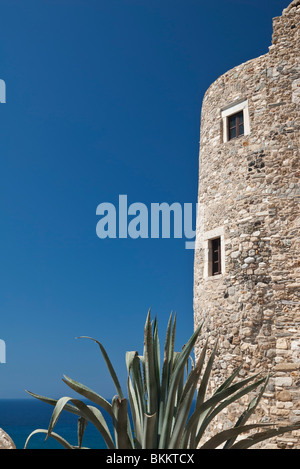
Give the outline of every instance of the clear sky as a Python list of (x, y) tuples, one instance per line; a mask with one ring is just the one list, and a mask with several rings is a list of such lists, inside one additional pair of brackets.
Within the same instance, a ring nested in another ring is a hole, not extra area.
[(6, 342), (6, 364), (0, 364), (0, 398), (26, 398), (25, 389), (53, 397), (73, 394), (61, 380), (63, 373), (84, 383), (106, 397), (114, 396), (114, 389), (97, 346), (91, 341), (74, 339), (81, 335), (93, 336), (104, 344), (125, 389), (125, 352), (133, 349), (142, 353), (144, 324), (149, 306), (158, 318), (161, 343), (171, 310), (178, 313), (177, 350), (181, 347), (193, 332), (193, 250), (186, 250), (183, 239), (99, 239), (96, 235), (96, 207), (103, 202), (118, 204), (119, 194), (127, 194), (129, 203), (138, 202), (196, 203), (198, 179), (198, 158), (201, 103), (207, 87), (223, 73), (237, 65), (267, 52), (271, 42), (273, 17), (280, 15), (290, 0), (91, 0), (1, 0), (0, 55), (0, 76), (7, 84), (7, 103), (0, 105), (0, 200), (1, 222), (0, 301), (0, 338)]

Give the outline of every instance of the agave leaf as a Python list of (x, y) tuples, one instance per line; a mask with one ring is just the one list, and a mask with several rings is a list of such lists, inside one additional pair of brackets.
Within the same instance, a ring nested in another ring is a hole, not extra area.
[(186, 393), (189, 391), (190, 387), (194, 385), (195, 378), (195, 376), (198, 381), (201, 373), (204, 363), (207, 347), (207, 341), (196, 363), (193, 367), (187, 378), (183, 391), (182, 396), (182, 398), (184, 398)]
[[(25, 391), (33, 397), (43, 402), (51, 405), (55, 407), (57, 406), (58, 400), (39, 395), (36, 394), (29, 391)], [(64, 407), (63, 405), (63, 410), (68, 411), (68, 412), (83, 418), (86, 415), (80, 409), (73, 406), (65, 402)], [(111, 447), (111, 444), (112, 440), (104, 418), (103, 417), (102, 423), (104, 428), (104, 435), (106, 432), (108, 433), (107, 437), (102, 434), (107, 444)], [(59, 416), (59, 414), (58, 414), (53, 426), (51, 432), (47, 437), (52, 436), (54, 426)], [(99, 416), (101, 420), (101, 415), (102, 415), (99, 410), (100, 415)], [(49, 428), (47, 432), (48, 433), (49, 432)], [(53, 413), (52, 416), (53, 418)]]
[(132, 417), (134, 431), (135, 437), (135, 445), (137, 449), (142, 449), (143, 431), (143, 422), (141, 417), (140, 416), (140, 411), (139, 406), (136, 395), (134, 391), (132, 383), (130, 378), (128, 375), (127, 381), (128, 395), (130, 406)]
[(169, 364), (168, 383), (168, 390), (169, 388), (172, 376), (174, 366), (175, 346), (176, 327), (177, 323), (177, 316), (175, 312), (174, 318), (172, 331), (170, 345), (170, 359)]
[(201, 370), (201, 366), (198, 366), (190, 372), (187, 385), (178, 409), (176, 413), (175, 425), (174, 426), (168, 447), (170, 449), (174, 449), (180, 447), (180, 444), (185, 427), (190, 412), (193, 399), (195, 393)]
[[(127, 365), (128, 375), (131, 374), (134, 386), (139, 390), (140, 396), (144, 396), (144, 392), (143, 379), (141, 371), (141, 364), (143, 367), (142, 359), (143, 358), (138, 355), (138, 352), (127, 352), (126, 355), (126, 361)], [(143, 410), (147, 410), (144, 407)]]
[(80, 417), (78, 420), (77, 428), (78, 436), (78, 448), (80, 448), (82, 447), (82, 443), (85, 430), (86, 429), (87, 421), (84, 417)]
[[(192, 402), (204, 363), (206, 353), (207, 345), (207, 341), (203, 348), (196, 364), (191, 371), (188, 376), (183, 390), (180, 405), (178, 412), (178, 416), (182, 412), (181, 407), (182, 404), (187, 397), (186, 409), (181, 417), (182, 421), (184, 419), (184, 423), (181, 428), (180, 435), (182, 439), (180, 447), (186, 449), (187, 447), (189, 437), (191, 439), (195, 438), (196, 428), (194, 428), (190, 435), (184, 435), (185, 431), (184, 426), (187, 420), (189, 416), (190, 411)], [(180, 437), (173, 447), (178, 447), (181, 438)], [(184, 418), (184, 414), (186, 418)], [(175, 424), (178, 425), (178, 423)]]
[(124, 397), (122, 400), (119, 396), (114, 396), (112, 403), (112, 407), (115, 419), (114, 420), (114, 425), (116, 441), (116, 449), (133, 449), (132, 441), (130, 439), (128, 433), (128, 425), (127, 427), (128, 420), (127, 405), (127, 401)]
[(157, 371), (155, 368), (154, 352), (153, 347), (152, 331), (151, 322), (150, 311), (149, 311), (146, 322), (145, 327), (144, 348), (145, 368), (145, 375), (147, 391), (147, 414), (153, 414), (157, 412), (158, 406), (157, 385), (156, 381)]
[[(184, 376), (186, 364), (188, 362), (188, 358), (187, 360), (179, 375), (178, 380), (175, 398), (174, 407), (175, 411), (173, 415), (172, 424), (171, 428), (173, 428), (175, 421), (176, 413), (176, 409), (178, 408), (181, 398), (183, 390), (184, 384)], [(174, 352), (174, 362), (173, 367), (175, 368), (180, 357), (181, 352)]]
[[(234, 384), (227, 388), (225, 388), (221, 391), (215, 394), (201, 405), (202, 410), (211, 409), (213, 408), (224, 399), (232, 395), (234, 400), (235, 400), (234, 394), (243, 387), (247, 385), (257, 377), (257, 374), (256, 374)], [(266, 378), (262, 378), (250, 386), (249, 387), (249, 392), (254, 389), (258, 387)]]
[[(70, 444), (63, 438), (59, 435), (53, 432), (50, 436), (61, 444), (67, 449), (75, 449), (75, 447)], [(48, 434), (48, 430), (44, 429), (35, 429), (27, 438), (24, 447), (24, 449), (28, 449), (27, 448), (29, 441), (33, 435), (40, 433)]]
[(78, 399), (74, 399), (69, 397), (63, 397), (58, 400), (51, 417), (49, 425), (46, 440), (52, 433), (55, 425), (62, 411), (65, 407), (68, 401), (70, 401), (77, 407), (80, 412), (80, 415), (90, 421), (96, 427), (103, 437), (109, 449), (114, 449), (115, 447), (108, 428), (105, 420), (99, 409), (91, 406), (88, 406)]
[(214, 348), (209, 359), (202, 379), (199, 388), (197, 397), (196, 408), (198, 408), (204, 401), (205, 396), (209, 380), (217, 350), (217, 343), (216, 343)]
[(50, 421), (48, 429), (48, 433), (46, 439), (49, 437), (61, 413), (68, 401), (72, 400), (72, 398), (68, 397), (63, 397), (59, 399), (58, 400), (53, 411)]
[(105, 419), (99, 409), (93, 406), (89, 406), (84, 403), (80, 400), (76, 399), (72, 399), (72, 401), (81, 412), (85, 418), (85, 419), (89, 421), (95, 426), (102, 436), (109, 450), (110, 449), (115, 449), (115, 445), (114, 443), (108, 427)]
[(156, 430), (157, 424), (157, 415), (156, 413), (152, 415), (145, 414), (144, 417), (144, 429), (143, 440), (142, 449), (156, 449), (157, 447), (157, 440), (156, 436), (157, 436)]
[(134, 360), (137, 355), (138, 357), (138, 352), (136, 351), (128, 351), (130, 352), (126, 352), (125, 359), (126, 364), (128, 373), (129, 374)]
[(164, 417), (165, 406), (167, 389), (169, 380), (169, 373), (171, 358), (171, 352), (170, 347), (172, 328), (172, 319), (173, 314), (171, 313), (168, 323), (167, 328), (164, 349), (164, 355), (161, 382), (160, 398), (159, 411), (158, 434), (160, 435), (162, 427), (162, 424)]
[[(199, 400), (197, 398), (196, 410), (204, 400), (204, 396), (206, 392), (207, 386), (211, 372), (213, 364), (217, 350), (217, 342), (214, 349), (214, 350), (209, 360), (207, 374), (204, 379), (205, 382), (201, 397)], [(232, 383), (238, 374), (243, 365), (241, 365), (215, 390), (214, 395), (217, 394), (223, 390), (228, 388)], [(212, 411), (212, 407), (201, 414), (201, 418), (199, 419), (196, 432), (199, 432), (200, 428), (202, 425), (207, 415)]]
[(189, 363), (190, 361), (191, 370), (193, 370), (195, 366), (195, 363), (192, 357), (193, 356), (189, 356), (189, 359), (186, 364), (186, 374), (188, 377), (189, 371)]
[(138, 357), (142, 366), (142, 376), (143, 390), (144, 395), (146, 392), (146, 386), (145, 369), (145, 357), (143, 355), (139, 355)]
[(176, 353), (174, 349), (175, 345), (176, 325), (176, 321), (177, 317), (175, 312), (174, 319), (173, 318), (173, 314), (170, 315), (168, 326), (165, 344), (164, 359), (163, 367), (162, 384), (162, 389), (164, 389), (164, 393), (163, 398), (166, 403), (166, 396), (169, 388), (173, 370), (174, 366), (174, 357)]
[(130, 382), (132, 386), (132, 392), (134, 395), (137, 405), (137, 415), (142, 423), (144, 416), (145, 411), (146, 413), (146, 406), (144, 392), (143, 381), (141, 371), (141, 363), (137, 352), (127, 352), (126, 356), (126, 360), (128, 373), (128, 379), (132, 378)]
[[(222, 410), (227, 407), (231, 404), (245, 395), (248, 394), (258, 387), (264, 382), (266, 378), (263, 378), (245, 387), (238, 391), (233, 393), (230, 397), (219, 404), (215, 409), (210, 411), (210, 413), (203, 423), (200, 429), (196, 439), (196, 443), (198, 443), (208, 425), (218, 413)], [(229, 391), (234, 387), (232, 386), (226, 389)], [(213, 404), (212, 409), (216, 406)], [(218, 396), (219, 393), (214, 396)], [(226, 390), (220, 391), (225, 392)], [(237, 384), (243, 384), (242, 383)]]
[(256, 428), (266, 427), (272, 425), (270, 424), (250, 424), (252, 425), (248, 425), (239, 427), (235, 427), (218, 433), (211, 438), (203, 445), (198, 449), (215, 449), (219, 447), (223, 442), (227, 440), (235, 437), (241, 434), (249, 431)]
[(160, 375), (161, 371), (160, 366), (160, 344), (159, 340), (158, 329), (157, 318), (155, 318), (153, 329), (153, 342), (154, 360), (155, 378), (157, 389), (157, 403), (159, 402), (160, 398)]
[(279, 427), (274, 429), (267, 430), (266, 432), (260, 432), (250, 436), (247, 438), (239, 441), (232, 446), (231, 449), (247, 449), (252, 446), (265, 440), (268, 439), (278, 436), (285, 433), (297, 430), (300, 428), (300, 423), (292, 425), (283, 427)]
[[(252, 380), (256, 377), (256, 375), (250, 377), (231, 386), (215, 394), (209, 399), (197, 407), (189, 419), (186, 430), (186, 442), (192, 431), (195, 431), (195, 425), (197, 425), (197, 434), (196, 441), (191, 440), (195, 446), (193, 448), (197, 447), (200, 438), (204, 430), (203, 423), (208, 414), (213, 410), (216, 405), (228, 397), (235, 394), (239, 389), (245, 386)], [(255, 383), (251, 389), (253, 389), (259, 386), (264, 379)], [(228, 400), (226, 404), (220, 404), (224, 407), (230, 404)], [(201, 423), (200, 429), (199, 431), (199, 422)], [(236, 397), (232, 399), (236, 401)], [(220, 406), (219, 411), (222, 410)]]
[[(195, 413), (199, 408), (203, 404), (206, 393), (209, 380), (217, 351), (218, 341), (217, 341), (207, 363), (204, 374), (199, 387), (196, 400)], [(205, 410), (207, 411), (202, 411), (199, 415), (197, 425), (188, 425), (188, 431), (185, 438), (190, 438), (190, 443), (194, 449), (195, 441), (196, 436), (207, 414), (209, 413), (210, 409)], [(204, 348), (206, 354), (207, 345), (207, 341)], [(192, 418), (190, 422), (193, 422)]]
[(143, 378), (141, 368), (143, 369), (143, 365), (140, 357), (137, 355), (134, 359), (132, 365), (131, 371), (132, 373), (132, 377), (134, 384), (134, 385), (138, 399), (140, 409), (140, 413), (141, 419), (143, 416), (146, 412), (145, 389), (143, 385)]
[(144, 396), (144, 391), (143, 380), (141, 372), (141, 363), (142, 361), (137, 352), (126, 352), (126, 361), (128, 373), (127, 386), (130, 405), (132, 411), (132, 415), (135, 432), (136, 442), (137, 447), (141, 449), (142, 442), (143, 428), (143, 424), (144, 412), (146, 412), (146, 406)]
[[(49, 398), (47, 397), (36, 394), (27, 390), (26, 392), (32, 396), (33, 397), (45, 403), (49, 404), (53, 406), (56, 406), (58, 399)], [(81, 413), (74, 406), (67, 404), (66, 406), (65, 404), (64, 410), (65, 410), (76, 415), (81, 416)]]
[[(263, 384), (257, 396), (254, 397), (249, 404), (247, 409), (243, 412), (237, 421), (235, 426), (237, 427), (243, 425), (247, 424), (246, 423), (254, 412), (263, 395), (269, 380), (269, 375), (267, 375)], [(227, 441), (225, 445), (224, 444), (224, 449), (229, 449), (234, 443), (236, 439), (237, 438), (233, 438), (233, 439)]]
[(92, 390), (84, 385), (64, 375), (63, 381), (72, 389), (78, 393), (101, 407), (106, 411), (107, 411), (110, 416), (112, 416), (112, 412), (111, 405), (109, 402)]
[[(197, 424), (190, 428), (190, 432), (184, 431), (184, 435), (182, 441), (183, 448), (187, 448), (188, 446), (188, 442), (190, 439), (190, 444), (193, 449), (195, 446), (194, 440), (196, 435), (197, 428)], [(195, 367), (196, 371), (198, 368), (199, 372), (199, 378), (203, 367), (206, 355), (208, 343), (208, 339), (202, 349), (198, 360)], [(188, 377), (183, 395), (187, 392), (189, 384), (189, 379)], [(199, 393), (197, 393), (197, 397), (196, 404), (195, 408), (197, 409), (199, 406)]]
[(93, 341), (97, 343), (99, 347), (101, 352), (109, 371), (115, 385), (118, 394), (122, 399), (124, 396), (117, 375), (105, 349), (101, 343), (97, 340), (93, 338), (86, 336), (81, 336), (77, 338), (85, 338)]
[(242, 367), (242, 365), (240, 365), (240, 366), (236, 368), (232, 374), (216, 389), (215, 394), (230, 386), (234, 380), (238, 375)]
[(169, 390), (165, 413), (164, 420), (161, 433), (160, 442), (159, 448), (164, 448), (168, 447), (170, 435), (173, 413), (174, 415), (174, 405), (176, 396), (177, 388), (178, 383), (183, 369), (193, 348), (199, 334), (201, 327), (199, 327), (193, 334), (182, 351), (177, 363), (176, 367), (173, 372)]

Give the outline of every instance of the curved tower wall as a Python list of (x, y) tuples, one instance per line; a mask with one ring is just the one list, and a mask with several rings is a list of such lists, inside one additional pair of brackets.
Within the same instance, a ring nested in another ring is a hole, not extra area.
[[(300, 1), (294, 0), (281, 16), (273, 19), (273, 41), (268, 53), (234, 68), (216, 80), (205, 93), (202, 107), (199, 170), (198, 216), (194, 271), (194, 310), (195, 326), (204, 321), (202, 337), (196, 347), (196, 356), (208, 336), (210, 345), (219, 337), (219, 352), (212, 387), (216, 386), (242, 362), (241, 377), (263, 370), (274, 373), (262, 403), (259, 417), (266, 421), (300, 421), (300, 248), (299, 243), (300, 221), (299, 213), (300, 77), (299, 43)], [(243, 135), (229, 140), (228, 128), (230, 116), (242, 111), (244, 122)], [(281, 447), (299, 447), (300, 433), (283, 436), (276, 442)], [(238, 408), (233, 407), (217, 425), (221, 428), (228, 428), (235, 423)], [(219, 271), (213, 276), (213, 239), (219, 239)]]

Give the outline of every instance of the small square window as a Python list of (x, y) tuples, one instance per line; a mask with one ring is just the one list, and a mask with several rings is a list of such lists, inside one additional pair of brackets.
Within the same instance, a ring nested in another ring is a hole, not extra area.
[(228, 140), (239, 137), (239, 136), (244, 135), (244, 120), (243, 111), (240, 112), (228, 117)]
[(229, 105), (221, 111), (221, 115), (223, 123), (223, 136), (222, 140), (224, 144), (225, 143), (241, 136), (250, 134), (250, 123), (248, 105), (248, 100), (246, 100), (235, 104)]

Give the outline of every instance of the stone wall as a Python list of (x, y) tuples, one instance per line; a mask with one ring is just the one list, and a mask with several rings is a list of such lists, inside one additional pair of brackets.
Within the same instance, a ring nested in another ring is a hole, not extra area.
[(14, 442), (12, 440), (9, 435), (0, 428), (0, 450), (5, 449), (16, 449)]
[[(300, 14), (300, 0), (294, 0), (281, 16), (273, 19), (273, 40), (268, 53), (228, 71), (211, 85), (204, 96), (201, 120), (197, 237), (194, 268), (194, 306), (195, 326), (204, 321), (202, 340), (196, 345), (196, 355), (200, 352), (204, 341), (208, 336), (211, 347), (219, 336), (220, 351), (214, 374), (213, 388), (243, 362), (242, 377), (262, 370), (274, 372), (256, 418), (265, 421), (294, 422), (300, 420), (300, 258), (299, 234), (300, 230), (299, 199), (300, 88), (299, 34)], [(224, 143), (223, 110), (242, 101), (246, 102), (249, 117), (250, 133)], [(204, 273), (207, 260), (207, 237), (215, 231), (222, 230), (224, 266), (221, 274), (207, 277)], [(300, 448), (300, 433), (295, 432), (264, 446)], [(216, 425), (220, 428), (232, 427), (239, 408), (233, 407)]]

